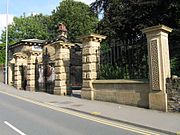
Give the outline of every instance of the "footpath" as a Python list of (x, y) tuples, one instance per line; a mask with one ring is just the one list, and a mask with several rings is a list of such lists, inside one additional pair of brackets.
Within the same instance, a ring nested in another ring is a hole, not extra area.
[(116, 121), (141, 127), (149, 129), (154, 130), (168, 134), (173, 134), (180, 135), (180, 113), (176, 113), (164, 112), (152, 110), (141, 108), (124, 105), (113, 103), (97, 101), (92, 101), (79, 98), (72, 96), (61, 96), (53, 95), (42, 92), (32, 92), (28, 91), (18, 90), (13, 87), (0, 83), (0, 91), (1, 91), (18, 96), (29, 99), (35, 101), (43, 103), (57, 107), (64, 108), (92, 115), (94, 115), (98, 117), (104, 118)]

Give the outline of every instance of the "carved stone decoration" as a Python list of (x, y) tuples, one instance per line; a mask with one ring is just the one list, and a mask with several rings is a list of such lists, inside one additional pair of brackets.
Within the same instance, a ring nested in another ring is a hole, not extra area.
[(60, 23), (58, 24), (58, 28), (59, 36), (61, 36), (67, 38), (67, 30), (66, 26), (62, 23)]
[(151, 49), (151, 54), (152, 58), (151, 56), (152, 70), (152, 89), (155, 90), (160, 90), (159, 79), (159, 66), (158, 55), (158, 51), (157, 40), (152, 40), (150, 44), (152, 45), (150, 45)]
[(157, 25), (155, 26), (149, 27), (142, 30), (142, 32), (146, 34), (147, 39), (148, 43), (148, 48), (149, 66), (150, 84), (149, 103), (149, 108), (152, 109), (164, 111), (167, 111), (167, 99), (166, 80), (169, 76), (170, 78), (170, 63), (169, 54), (168, 37), (168, 33), (173, 31), (172, 30), (172, 29), (164, 25)]

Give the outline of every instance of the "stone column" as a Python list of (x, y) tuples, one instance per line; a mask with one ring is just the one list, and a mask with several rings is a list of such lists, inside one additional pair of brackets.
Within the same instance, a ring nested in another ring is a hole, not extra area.
[(14, 87), (17, 89), (22, 89), (22, 79), (21, 75), (20, 66), (27, 64), (24, 62), (24, 58), (25, 60), (27, 56), (21, 53), (16, 53), (14, 54), (15, 60), (15, 69), (14, 76), (15, 74)]
[(28, 58), (27, 71), (27, 85), (26, 89), (29, 91), (35, 91), (35, 66), (36, 58), (42, 53), (40, 52), (34, 51), (30, 51), (29, 54)]
[(171, 76), (170, 71), (170, 65), (169, 52), (168, 37), (168, 33), (172, 31), (172, 29), (163, 25), (157, 25), (159, 26), (155, 26), (147, 28), (142, 30), (146, 35), (148, 44), (148, 48), (149, 68), (149, 73), (150, 85), (149, 104), (150, 109), (154, 109), (163, 111), (167, 111), (167, 102), (166, 83), (166, 78), (168, 78)]
[(93, 100), (94, 98), (94, 93), (92, 85), (92, 82), (97, 79), (98, 71), (98, 64), (100, 55), (99, 51), (100, 47), (100, 42), (103, 41), (101, 40), (106, 38), (106, 37), (101, 35), (91, 34), (91, 35), (83, 37), (82, 38), (83, 47), (82, 51), (82, 55), (83, 71), (83, 84), (81, 93), (81, 97), (87, 99)]
[(68, 85), (69, 87), (69, 75), (70, 71), (69, 73), (70, 57), (70, 48), (71, 44), (60, 41), (57, 42), (52, 45), (55, 47), (55, 83), (54, 94), (59, 95), (67, 95)]

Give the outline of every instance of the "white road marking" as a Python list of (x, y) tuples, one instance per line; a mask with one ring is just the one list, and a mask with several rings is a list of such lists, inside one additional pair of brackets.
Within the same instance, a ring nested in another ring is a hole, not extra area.
[[(0, 91), (0, 93), (2, 93), (18, 99), (26, 101), (37, 105), (51, 109), (57, 111), (65, 113), (70, 115), (77, 116), (77, 117), (92, 121), (103, 124), (108, 125), (112, 127), (114, 127), (130, 131), (141, 134), (146, 135), (160, 135), (155, 132), (147, 131), (143, 129), (135, 128), (137, 127), (132, 127), (128, 125), (115, 122), (110, 121), (105, 119), (95, 117), (80, 113), (73, 111), (71, 111), (67, 109), (59, 108), (50, 104), (46, 104), (41, 102), (35, 101), (34, 100), (23, 97), (17, 96), (6, 92)], [(24, 135), (26, 134), (21, 134)]]
[(9, 123), (10, 122), (4, 121), (4, 123), (15, 131), (21, 135), (27, 135), (21, 131)]

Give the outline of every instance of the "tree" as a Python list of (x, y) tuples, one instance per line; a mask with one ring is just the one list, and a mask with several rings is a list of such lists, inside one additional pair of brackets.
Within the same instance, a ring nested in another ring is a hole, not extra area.
[(0, 43), (0, 65), (4, 64), (5, 62), (5, 44), (4, 43)]
[[(49, 39), (50, 35), (48, 31), (48, 26), (50, 22), (50, 20), (48, 16), (44, 16), (41, 14), (37, 15), (26, 16), (28, 17), (24, 16), (26, 15), (19, 17), (14, 17), (13, 22), (13, 23), (8, 26), (8, 40), (10, 44), (17, 42), (23, 39), (30, 39), (34, 38), (41, 39)], [(5, 43), (6, 30), (5, 32), (4, 30), (1, 36), (3, 44), (4, 43)]]
[[(179, 65), (176, 63), (180, 63), (180, 14), (180, 1), (174, 0), (165, 0), (167, 1), (161, 0), (97, 0), (96, 2), (92, 3), (91, 8), (97, 12), (104, 11), (104, 18), (100, 21), (98, 25), (97, 30), (100, 34), (103, 34), (108, 36), (108, 41), (112, 39), (114, 40), (125, 39), (125, 40), (135, 38), (139, 38), (144, 35), (142, 35), (141, 29), (151, 26), (162, 24), (166, 25), (172, 28), (173, 28), (173, 32), (171, 33), (169, 38), (170, 44), (170, 51), (171, 59), (173, 59), (173, 65)], [(176, 74), (180, 75), (180, 72), (176, 73)], [(180, 69), (180, 67), (179, 67), (175, 69)]]
[(59, 23), (61, 23), (65, 24), (68, 30), (68, 37), (70, 41), (77, 41), (77, 40), (80, 36), (88, 34), (92, 32), (94, 32), (95, 29), (98, 21), (98, 19), (95, 13), (91, 11), (89, 6), (81, 2), (77, 2), (72, 0), (63, 0), (60, 4), (56, 9), (57, 10), (53, 10), (51, 18), (52, 22), (50, 29), (53, 34), (53, 36), (57, 36), (57, 28), (54, 27)]
[(141, 29), (146, 27), (161, 24), (163, 24), (176, 29), (177, 28), (179, 27), (178, 21), (179, 21), (180, 16), (178, 15), (180, 11), (179, 5), (180, 2), (175, 0), (174, 1), (170, 0), (165, 1), (161, 0), (110, 0), (98, 0), (105, 4), (96, 5), (98, 1), (92, 4), (92, 9), (104, 9), (104, 18), (100, 21), (98, 29), (100, 32), (107, 33), (106, 28), (108, 26), (111, 32), (118, 36), (122, 38), (130, 38), (136, 36), (137, 36)]

